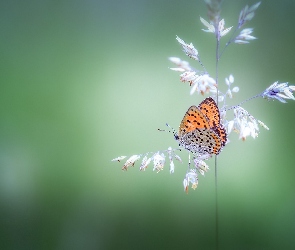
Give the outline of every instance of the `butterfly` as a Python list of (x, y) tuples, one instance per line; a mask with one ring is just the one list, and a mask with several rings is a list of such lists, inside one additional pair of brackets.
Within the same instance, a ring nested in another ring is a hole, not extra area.
[(219, 109), (215, 101), (210, 97), (204, 100), (197, 106), (194, 105), (189, 108), (185, 114), (180, 124), (178, 133), (174, 135), (175, 139), (179, 142), (179, 146), (184, 148), (195, 154), (213, 154), (218, 155), (223, 147), (225, 146), (227, 139), (227, 135), (225, 129), (220, 122), (220, 114)]

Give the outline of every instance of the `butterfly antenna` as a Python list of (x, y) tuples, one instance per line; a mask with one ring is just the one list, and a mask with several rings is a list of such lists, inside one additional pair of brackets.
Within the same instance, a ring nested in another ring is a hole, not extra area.
[(178, 140), (178, 136), (176, 130), (173, 128), (167, 123), (166, 122), (166, 126), (169, 127), (170, 130), (157, 129), (159, 130), (157, 131), (166, 132), (173, 133), (174, 136), (176, 140)]

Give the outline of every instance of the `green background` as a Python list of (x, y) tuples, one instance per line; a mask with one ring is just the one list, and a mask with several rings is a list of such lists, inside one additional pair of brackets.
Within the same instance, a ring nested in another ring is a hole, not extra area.
[[(184, 164), (176, 163), (175, 173), (170, 176), (168, 166), (157, 175), (149, 166), (146, 172), (138, 172), (138, 165), (124, 173), (121, 169), (123, 164), (109, 161), (119, 155), (129, 155), (164, 149), (178, 146), (171, 134), (157, 132), (167, 122), (176, 129), (189, 105), (198, 104), (204, 97), (197, 95), (189, 96), (189, 85), (179, 82), (179, 74), (168, 69), (173, 66), (166, 58), (170, 56), (178, 56), (198, 66), (184, 55), (175, 39), (176, 35), (188, 42), (194, 42), (208, 71), (214, 75), (214, 55), (215, 43), (212, 35), (201, 31), (200, 15), (207, 20), (206, 7), (202, 1), (135, 0), (117, 1), (100, 0), (70, 1), (15, 0), (0, 2), (1, 57), (0, 92), (0, 249), (215, 249), (215, 220), (214, 161), (208, 161), (211, 169), (204, 177), (200, 176), (198, 189), (185, 194), (182, 184), (187, 164), (187, 152), (180, 152)], [(270, 127), (269, 131), (262, 129), (258, 138), (241, 141), (236, 134), (230, 134), (231, 143), (226, 146), (218, 158), (219, 228), (220, 249), (295, 249), (295, 187), (294, 150), (295, 146), (294, 119), (295, 102), (282, 103), (258, 99), (243, 105), (247, 110)], [(294, 18), (295, 0), (276, 1), (271, 0), (262, 2), (253, 20), (244, 27), (254, 27), (254, 36), (259, 38), (247, 45), (231, 45), (220, 60), (220, 87), (224, 88), (224, 78), (231, 74), (235, 75), (235, 84), (242, 90), (234, 97), (233, 104), (259, 93), (275, 81), (295, 83), (294, 62)], [(240, 11), (247, 4), (253, 5), (256, 1), (227, 1), (223, 5), (222, 15), (226, 22), (226, 27), (235, 25)]]

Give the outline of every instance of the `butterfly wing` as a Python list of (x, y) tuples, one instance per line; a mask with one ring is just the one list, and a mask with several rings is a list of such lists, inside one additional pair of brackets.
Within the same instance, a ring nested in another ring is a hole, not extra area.
[(221, 141), (222, 145), (222, 147), (224, 147), (227, 141), (227, 134), (225, 128), (224, 128), (220, 126), (221, 127), (218, 127), (214, 128)]
[(208, 97), (200, 103), (198, 107), (201, 112), (207, 117), (209, 122), (210, 128), (214, 127), (218, 127), (220, 124), (220, 114), (219, 109), (215, 101), (210, 97)]
[(188, 133), (195, 130), (196, 129), (209, 129), (209, 123), (207, 117), (201, 112), (199, 108), (195, 106), (191, 106), (187, 111), (184, 116), (184, 117), (181, 122), (179, 128), (179, 134), (178, 132), (179, 137), (181, 137), (187, 133)]
[(198, 107), (201, 111), (208, 119), (210, 127), (215, 129), (215, 131), (220, 138), (222, 143), (222, 146), (224, 146), (227, 140), (227, 135), (226, 131), (222, 126), (220, 122), (220, 114), (219, 109), (215, 101), (210, 97), (208, 98), (207, 98), (200, 103)]
[(184, 135), (180, 140), (180, 146), (181, 146), (190, 151), (193, 153), (203, 154), (205, 153), (218, 155), (222, 147), (222, 142), (217, 133), (218, 132), (213, 129), (207, 129), (203, 128), (199, 129), (198, 128), (193, 131), (191, 131)]

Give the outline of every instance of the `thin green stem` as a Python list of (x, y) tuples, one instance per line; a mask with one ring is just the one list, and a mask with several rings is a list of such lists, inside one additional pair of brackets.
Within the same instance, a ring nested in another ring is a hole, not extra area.
[[(215, 228), (216, 246), (216, 250), (220, 249), (219, 248), (219, 236), (218, 219), (218, 197), (217, 180), (218, 180), (217, 175), (217, 155), (215, 155)], [(217, 103), (217, 107), (218, 105), (218, 71), (219, 53), (219, 49), (220, 45), (219, 40), (219, 35), (217, 32), (216, 39), (217, 43), (216, 44), (216, 77), (217, 93), (217, 99), (216, 97)]]
[(250, 101), (251, 100), (262, 96), (262, 93), (261, 93), (257, 95), (256, 95), (241, 102), (240, 103), (229, 108), (224, 109), (226, 110), (226, 111), (234, 109), (240, 106), (246, 102)]
[(233, 31), (229, 40), (224, 47), (220, 53), (219, 55), (218, 53), (218, 60), (220, 59), (225, 50), (229, 45), (230, 44), (235, 40), (233, 38), (239, 28), (238, 26), (237, 26), (234, 31)]
[(219, 220), (218, 215), (218, 197), (217, 180), (218, 180), (217, 175), (217, 156), (215, 156), (215, 201), (216, 205), (215, 216), (216, 222), (214, 223), (216, 223), (215, 227), (216, 233), (215, 231), (216, 235), (216, 249), (218, 250), (219, 248), (219, 235), (218, 224)]

